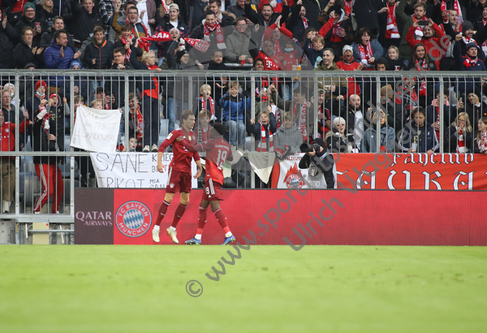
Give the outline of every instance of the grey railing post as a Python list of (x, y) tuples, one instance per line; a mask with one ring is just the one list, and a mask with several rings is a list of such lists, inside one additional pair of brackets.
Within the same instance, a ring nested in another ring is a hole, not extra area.
[[(15, 192), (15, 213), (16, 215), (20, 214), (20, 187), (19, 189), (20, 183), (20, 157), (17, 153), (20, 151), (19, 146), (19, 141), (20, 139), (19, 134), (19, 130), (20, 124), (17, 125), (19, 126), (15, 126), (15, 150), (16, 154), (15, 158), (15, 182), (17, 190)], [(15, 109), (15, 115), (16, 123), (18, 123), (20, 109), (19, 90), (20, 85), (19, 84), (19, 74), (15, 74), (15, 98), (16, 102)]]
[[(251, 91), (250, 95), (251, 99), (251, 118), (255, 119), (255, 93), (256, 89), (255, 82), (255, 75), (251, 75)], [(255, 174), (251, 167), (251, 188), (255, 188)], [(255, 140), (254, 135), (251, 135), (251, 151), (255, 151)], [(245, 149), (245, 143), (244, 145), (244, 151)]]
[[(371, 114), (371, 118), (370, 120), (372, 123), (373, 116), (372, 112), (373, 112), (375, 108), (376, 116), (376, 149), (375, 153), (376, 153), (380, 152), (381, 142), (381, 124), (380, 120), (382, 116), (381, 110), (380, 105), (381, 107), (380, 98), (380, 91), (381, 87), (380, 82), (380, 76), (376, 75), (376, 105), (373, 106)], [(365, 120), (367, 112), (367, 110), (364, 110), (364, 120)], [(364, 131), (366, 130), (364, 125)]]
[(440, 117), (439, 122), (439, 153), (444, 153), (444, 144), (443, 146), (445, 132), (444, 134), (444, 105), (443, 101), (444, 93), (443, 78), (440, 74), (439, 78), (440, 80), (439, 95), (438, 99), (439, 109), (439, 113)]

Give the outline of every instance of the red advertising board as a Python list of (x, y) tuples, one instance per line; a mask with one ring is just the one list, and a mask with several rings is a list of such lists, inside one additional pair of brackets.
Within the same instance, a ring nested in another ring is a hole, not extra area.
[[(360, 189), (419, 190), (487, 190), (487, 154), (390, 154), (380, 153), (378, 154), (334, 154), (337, 174), (337, 188), (341, 188), (355, 186)], [(294, 155), (274, 166), (272, 177), (272, 188), (287, 188), (290, 183), (284, 175), (297, 173), (297, 166), (299, 160), (293, 159)], [(292, 172), (292, 168), (296, 168), (296, 172)]]
[[(222, 203), (230, 228), (240, 243), (245, 244), (247, 239), (256, 244), (276, 244), (289, 245), (298, 251), (302, 246), (312, 244), (349, 245), (487, 245), (487, 209), (485, 203), (485, 191), (443, 191), (335, 190), (313, 190), (295, 189), (291, 190), (223, 190), (225, 199)], [(112, 189), (108, 190), (92, 189), (76, 189), (75, 244), (153, 244), (151, 233), (159, 206), (164, 196), (164, 191), (155, 189)], [(177, 228), (180, 244), (194, 236), (197, 224), (201, 190), (193, 190), (188, 208)], [(213, 214), (209, 208), (207, 222), (201, 244), (222, 244), (223, 233)], [(171, 239), (163, 233), (171, 223), (178, 201), (177, 196), (169, 208), (161, 227), (161, 244), (172, 244)], [(103, 191), (103, 201), (99, 196), (96, 191)]]

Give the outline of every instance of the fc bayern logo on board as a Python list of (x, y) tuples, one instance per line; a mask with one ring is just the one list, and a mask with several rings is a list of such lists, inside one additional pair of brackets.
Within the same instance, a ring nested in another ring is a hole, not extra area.
[(116, 215), (116, 223), (117, 227), (121, 233), (129, 237), (139, 237), (146, 233), (150, 228), (152, 220), (150, 209), (144, 204), (138, 201), (130, 201), (121, 205), (118, 209)]

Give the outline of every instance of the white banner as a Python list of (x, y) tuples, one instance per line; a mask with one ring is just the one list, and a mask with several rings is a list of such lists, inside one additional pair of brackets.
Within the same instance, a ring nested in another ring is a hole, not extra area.
[(248, 152), (248, 156), (250, 164), (252, 169), (255, 173), (263, 182), (267, 184), (269, 180), (276, 157), (274, 152)]
[[(166, 188), (169, 165), (173, 157), (173, 153), (165, 153), (163, 156), (163, 163), (166, 168), (164, 173), (157, 172), (157, 159), (158, 153), (148, 153), (122, 152), (120, 153), (90, 153), (91, 159), (96, 174), (97, 182), (97, 186), (101, 188)], [(196, 174), (197, 168), (196, 163), (192, 160), (192, 175)], [(197, 180), (192, 177), (192, 187), (197, 189)]]
[[(299, 169), (299, 163), (304, 153), (297, 153), (299, 154), (289, 155), (283, 160), (279, 161), (279, 176), (277, 184), (277, 188), (316, 188), (327, 189), (326, 182), (322, 173), (317, 167), (313, 166), (307, 169)], [(336, 189), (336, 167), (334, 164), (333, 169), (335, 184)]]
[(90, 108), (81, 105), (76, 111), (76, 120), (71, 138), (71, 146), (77, 148), (83, 149), (87, 151), (102, 152), (110, 153), (116, 151), (121, 115), (120, 110), (102, 110)]

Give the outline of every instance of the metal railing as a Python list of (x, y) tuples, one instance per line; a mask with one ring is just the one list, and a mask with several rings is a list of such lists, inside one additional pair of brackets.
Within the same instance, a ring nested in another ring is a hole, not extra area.
[[(213, 103), (204, 103), (206, 109), (215, 113), (216, 120), (228, 125), (227, 139), (238, 148), (255, 151), (255, 138), (247, 132), (241, 141), (241, 128), (229, 126), (227, 114), (219, 101), (228, 95), (232, 82), (238, 82), (238, 95), (236, 112), (240, 117), (239, 122), (248, 129), (250, 121), (264, 109), (275, 115), (277, 125), (284, 128), (286, 113), (305, 138), (321, 137), (326, 141), (340, 130), (332, 125), (339, 116), (347, 122), (344, 136), (351, 136), (344, 153), (361, 150), (357, 141), (364, 140), (364, 133), (357, 133), (357, 120), (356, 111), (360, 111), (363, 123), (362, 130), (373, 129), (381, 133), (381, 121), (374, 121), (374, 113), (382, 109), (387, 117), (384, 127), (391, 128), (394, 134), (394, 146), (391, 152), (400, 152), (412, 147), (398, 141), (404, 128), (413, 120), (412, 111), (421, 105), (426, 111), (426, 121), (435, 122), (439, 128), (437, 138), (439, 144), (435, 152), (454, 152), (458, 133), (452, 130), (459, 112), (465, 112), (472, 128), (466, 141), (467, 151), (473, 152), (479, 116), (487, 108), (486, 99), (482, 92), (485, 86), (484, 73), (462, 72), (421, 72), (417, 71), (383, 72), (364, 71), (360, 72), (328, 71), (275, 72), (237, 71), (222, 72), (202, 71), (163, 71), (159, 73), (147, 71), (89, 71), (85, 70), (53, 71), (44, 70), (22, 71), (3, 71), (0, 75), (2, 86), (10, 82), (14, 85), (11, 103), (7, 93), (2, 92), (2, 106), (6, 120), (15, 123), (15, 150), (8, 151), (2, 141), (1, 160), (4, 173), (2, 180), (2, 191), (13, 192), (12, 204), (9, 208), (11, 213), (3, 214), (2, 218), (29, 221), (74, 222), (74, 188), (82, 186), (95, 187), (88, 152), (76, 151), (69, 145), (75, 119), (75, 105), (81, 95), (88, 106), (97, 97), (97, 88), (102, 87), (103, 93), (98, 94), (103, 100), (103, 108), (122, 108), (124, 117), (120, 127), (119, 142), (121, 147), (130, 147), (130, 137), (134, 136), (139, 141), (136, 150), (140, 151), (147, 143), (159, 145), (171, 130), (181, 125), (180, 116), (184, 109), (193, 110), (196, 116), (195, 133), (199, 122), (199, 111), (204, 107), (200, 100), (200, 89), (205, 85), (210, 86)], [(25, 109), (31, 120), (36, 117), (40, 100), (36, 95), (36, 83), (45, 81), (47, 101), (54, 92), (68, 108), (50, 106), (49, 114), (55, 124), (58, 146), (56, 151), (38, 151), (40, 147), (32, 133), (32, 128), (21, 134), (19, 127)], [(65, 162), (59, 165), (62, 175), (64, 193), (62, 197), (60, 214), (47, 214), (46, 207), (41, 215), (33, 215), (34, 206), (43, 189), (34, 166), (34, 156), (56, 156)], [(241, 188), (257, 187), (249, 164), (244, 162), (234, 166), (232, 178), (226, 186)], [(134, 97), (138, 100), (144, 126), (136, 126), (140, 119), (129, 113)], [(376, 135), (374, 144), (367, 143), (377, 152), (384, 146), (380, 135)], [(13, 190), (5, 175), (13, 172), (16, 176)], [(157, 86), (157, 93), (151, 98), (143, 92)], [(354, 107), (351, 96), (360, 97), (360, 104)], [(448, 96), (432, 105), (437, 96)], [(4, 130), (2, 140), (10, 139)], [(303, 122), (298, 118), (304, 113)], [(153, 138), (146, 138), (154, 131)], [(278, 92), (271, 93), (274, 86)], [(478, 99), (470, 98), (473, 93)]]

